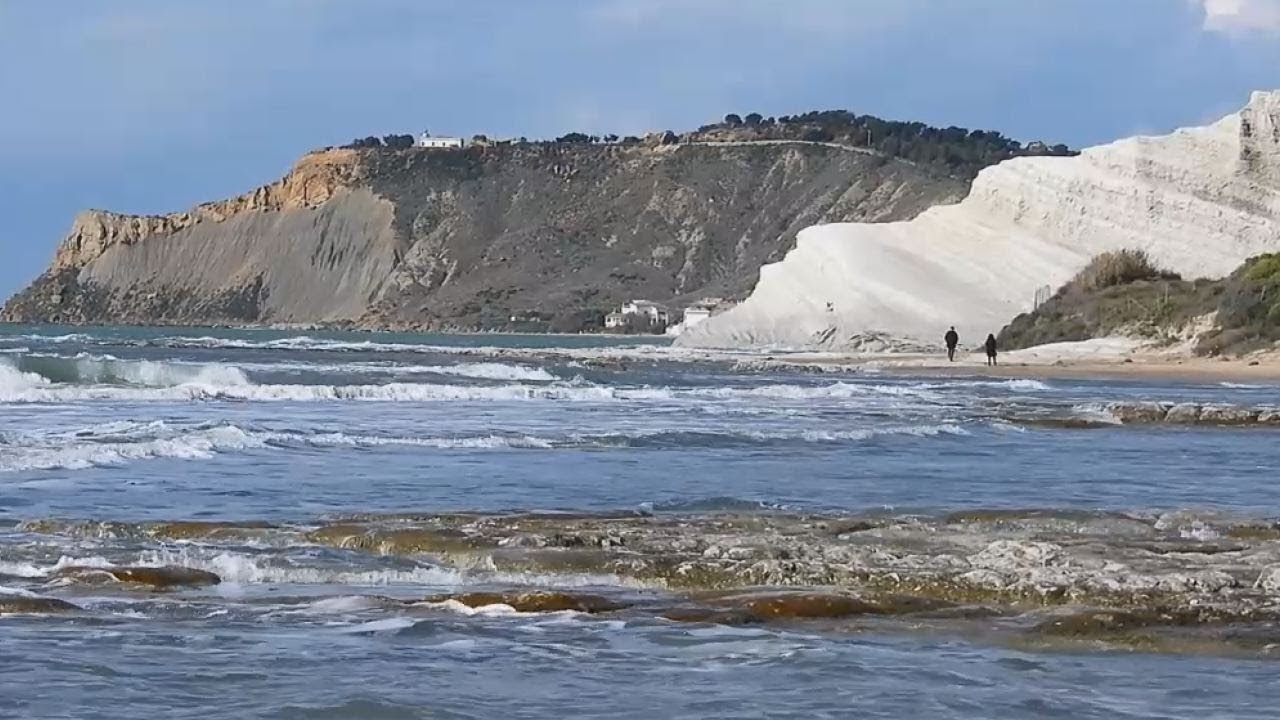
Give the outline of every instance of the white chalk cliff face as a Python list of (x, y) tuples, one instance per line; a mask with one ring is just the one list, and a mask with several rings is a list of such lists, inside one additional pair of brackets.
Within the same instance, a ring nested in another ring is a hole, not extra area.
[(1072, 158), (1031, 157), (1014, 159), (984, 170), (974, 182), (969, 196), (957, 205), (933, 207), (912, 221), (882, 224), (849, 223), (814, 226), (801, 231), (796, 248), (780, 262), (763, 268), (751, 297), (732, 310), (703, 322), (677, 340), (683, 346), (853, 349), (869, 335), (936, 344), (949, 325), (956, 325), (965, 341), (976, 342), (1032, 307), (1038, 288), (1058, 289), (1098, 253), (1125, 248), (1146, 249), (1159, 264), (1188, 278), (1225, 276), (1251, 255), (1280, 250), (1280, 92), (1258, 92), (1243, 110), (1207, 127), (1184, 129), (1162, 137), (1136, 137), (1089, 149)]

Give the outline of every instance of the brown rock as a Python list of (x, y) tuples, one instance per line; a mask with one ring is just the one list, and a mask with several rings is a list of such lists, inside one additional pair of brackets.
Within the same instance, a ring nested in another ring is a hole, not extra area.
[(7, 614), (46, 614), (75, 612), (83, 609), (78, 606), (60, 599), (45, 597), (18, 596), (5, 595), (0, 597), (0, 615)]
[(212, 572), (176, 566), (156, 567), (133, 566), (104, 568), (77, 566), (60, 569), (56, 577), (88, 583), (116, 583), (145, 586), (158, 590), (167, 590), (182, 587), (199, 587), (220, 584), (221, 578)]

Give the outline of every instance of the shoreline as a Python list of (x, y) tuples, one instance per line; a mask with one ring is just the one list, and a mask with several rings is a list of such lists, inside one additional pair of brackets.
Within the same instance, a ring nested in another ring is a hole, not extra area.
[(1226, 382), (1280, 383), (1280, 357), (1273, 355), (1263, 358), (1223, 359), (1157, 355), (1140, 353), (1121, 359), (1062, 359), (1051, 362), (1033, 362), (1012, 358), (994, 367), (986, 366), (985, 361), (965, 358), (949, 363), (942, 357), (927, 356), (862, 358), (850, 356), (842, 358), (828, 357), (821, 359), (779, 358), (775, 356), (772, 360), (782, 366), (805, 367), (821, 366), (836, 369), (854, 369), (898, 375), (917, 375), (935, 377), (967, 377), (984, 376), (1009, 379), (1072, 380), (1102, 379), (1107, 380), (1170, 380), (1182, 382), (1212, 384)]
[(202, 330), (239, 331), (263, 331), (301, 335), (309, 332), (441, 336), (455, 336), (475, 340), (499, 336), (538, 338), (616, 340), (586, 347), (548, 347), (450, 346), (447, 351), (498, 358), (507, 357), (528, 360), (533, 357), (560, 358), (571, 356), (603, 361), (625, 362), (636, 360), (682, 362), (721, 362), (734, 365), (737, 372), (778, 370), (881, 373), (905, 376), (948, 377), (989, 377), (1006, 379), (1075, 380), (1156, 380), (1212, 384), (1227, 382), (1280, 384), (1280, 348), (1236, 358), (1194, 356), (1187, 347), (1157, 349), (1131, 338), (1106, 338), (1046, 345), (1001, 353), (999, 366), (988, 367), (982, 353), (964, 352), (953, 362), (946, 361), (945, 352), (884, 352), (863, 354), (815, 351), (781, 351), (674, 347), (664, 342), (646, 342), (644, 336), (572, 335), (533, 333), (468, 333), (359, 331), (307, 328), (156, 326), (146, 325), (100, 326), (36, 325), (3, 323), (0, 328), (59, 328), (72, 333), (99, 330), (155, 328), (196, 333)]

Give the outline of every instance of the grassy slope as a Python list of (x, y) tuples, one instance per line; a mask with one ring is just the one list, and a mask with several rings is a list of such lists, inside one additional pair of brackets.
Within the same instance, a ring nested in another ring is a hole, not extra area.
[(1112, 335), (1131, 335), (1169, 342), (1184, 334), (1196, 319), (1216, 313), (1214, 328), (1198, 337), (1195, 352), (1205, 355), (1240, 354), (1271, 345), (1280, 339), (1280, 253), (1252, 258), (1225, 279), (1188, 281), (1172, 277), (1149, 265), (1131, 273), (1099, 272), (1099, 266), (1116, 261), (1102, 256), (1033, 312), (1019, 315), (1000, 332), (1001, 347), (1016, 349), (1053, 342), (1076, 341)]

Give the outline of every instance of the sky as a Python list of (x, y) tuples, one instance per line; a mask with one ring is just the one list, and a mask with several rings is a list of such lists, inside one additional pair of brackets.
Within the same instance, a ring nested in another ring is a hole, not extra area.
[(436, 134), (549, 137), (569, 132), (636, 134), (659, 129), (687, 130), (733, 113), (793, 114), (816, 109), (844, 109), (888, 118), (996, 130), (1025, 141), (1040, 139), (1078, 147), (1212, 121), (1243, 106), (1253, 89), (1280, 89), (1280, 0), (110, 0), (0, 0), (0, 297), (11, 294), (43, 271), (77, 211), (90, 208), (158, 214), (241, 193), (278, 178), (305, 151), (372, 134), (432, 132)]

